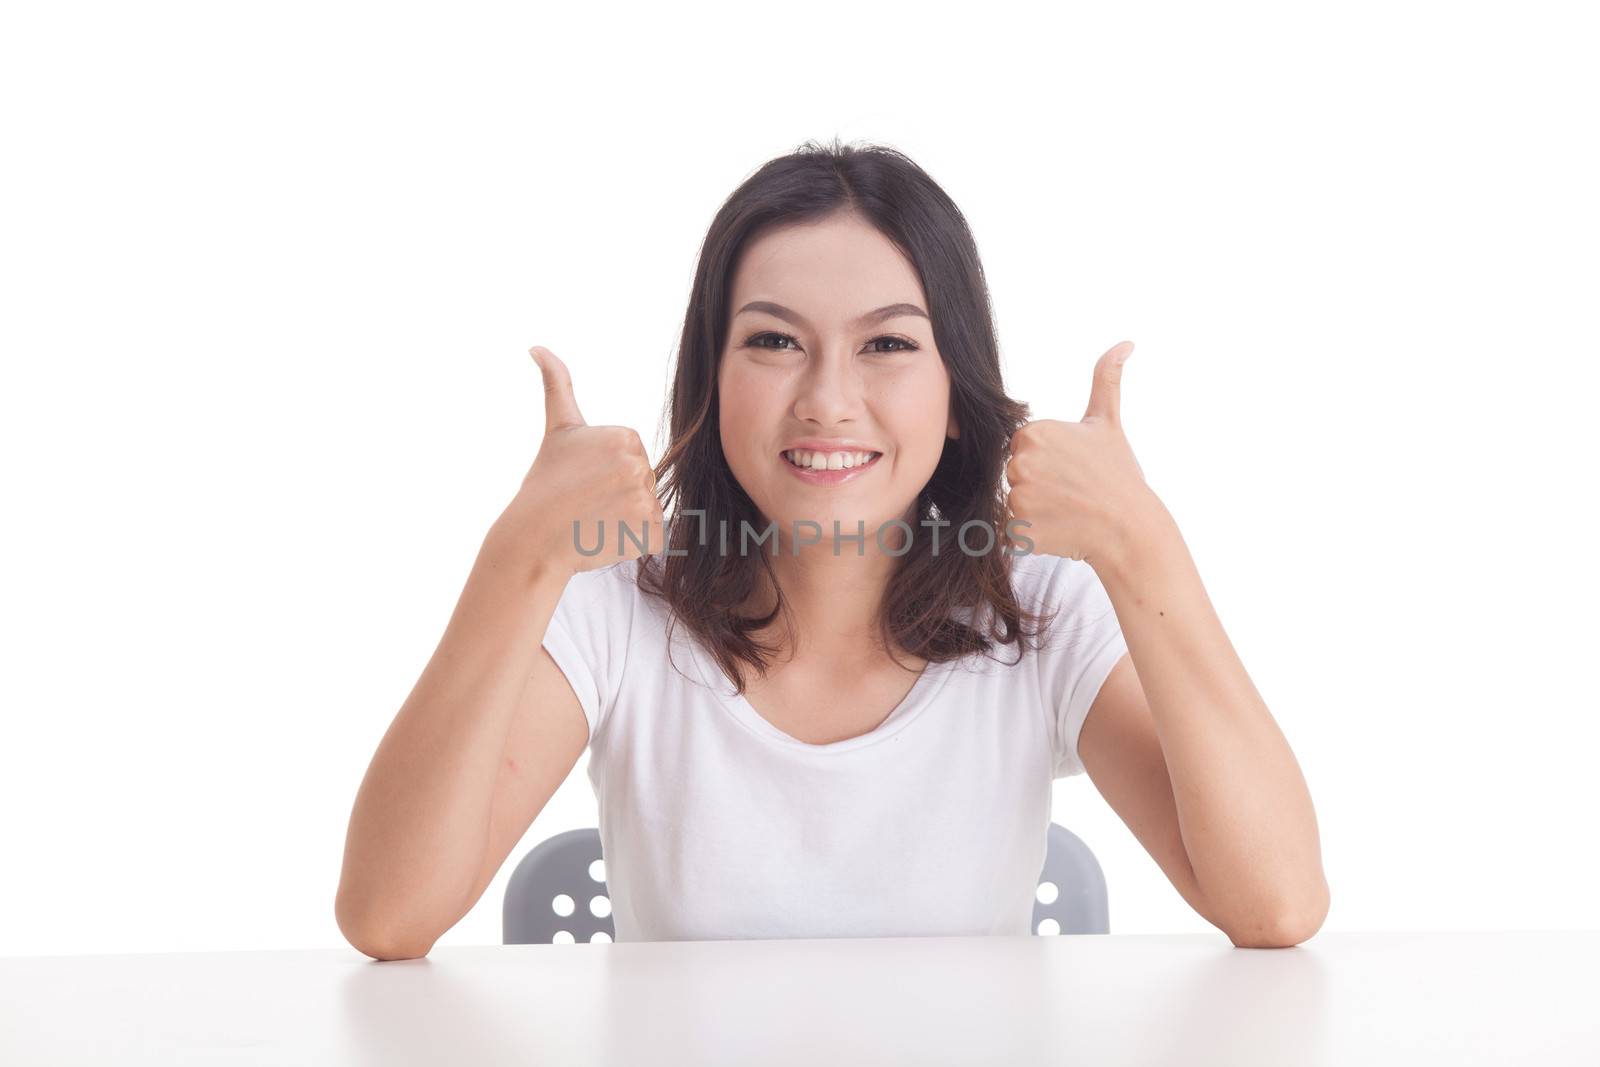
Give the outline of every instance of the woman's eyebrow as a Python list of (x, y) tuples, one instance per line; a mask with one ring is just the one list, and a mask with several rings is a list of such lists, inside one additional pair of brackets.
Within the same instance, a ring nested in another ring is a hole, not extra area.
[[(902, 302), (887, 305), (865, 313), (856, 320), (857, 325), (874, 322), (880, 322), (894, 317), (905, 316), (918, 316), (927, 319), (928, 315), (924, 310), (914, 304)], [(758, 300), (747, 303), (734, 314), (736, 315), (752, 311), (764, 312), (786, 321), (796, 326), (805, 327), (809, 325), (804, 318), (794, 311), (774, 302)]]

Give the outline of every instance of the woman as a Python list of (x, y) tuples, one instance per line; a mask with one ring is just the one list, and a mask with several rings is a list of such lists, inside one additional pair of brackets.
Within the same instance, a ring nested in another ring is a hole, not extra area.
[(1028, 933), (1055, 778), (1086, 772), (1189, 903), (1240, 946), (1293, 945), (1319, 928), (1329, 902), (1311, 800), (1293, 756), (1223, 633), (1172, 518), (1146, 483), (1119, 425), (1122, 343), (1101, 357), (1082, 422), (1027, 421), (1028, 406), (1005, 395), (982, 267), (963, 215), (922, 169), (893, 149), (806, 145), (758, 169), (721, 207), (701, 251), (669, 406), (671, 444), (655, 468), (633, 429), (585, 424), (565, 365), (546, 348), (532, 349), (545, 385), (545, 438), (521, 489), (490, 530), (441, 643), (376, 753), (353, 810), (335, 913), (352, 945), (380, 959), (419, 957), (473, 905), (587, 747), (618, 940)]

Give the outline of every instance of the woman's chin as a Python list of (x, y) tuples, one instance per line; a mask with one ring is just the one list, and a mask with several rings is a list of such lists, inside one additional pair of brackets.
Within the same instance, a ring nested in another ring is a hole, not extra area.
[[(836, 536), (838, 544), (838, 555), (868, 555), (879, 551), (877, 539), (881, 528), (884, 547), (892, 549), (905, 532), (889, 524), (910, 512), (912, 500), (898, 510), (883, 511), (862, 501), (860, 507), (851, 507), (841, 501), (828, 506), (806, 507), (803, 502), (790, 501), (780, 508), (759, 508), (766, 522), (776, 529), (786, 554), (793, 554), (796, 542), (801, 552), (820, 550), (830, 553)], [(770, 555), (772, 548), (769, 540), (759, 547)], [(752, 533), (751, 552), (755, 550), (752, 536), (764, 533), (765, 529), (754, 529)], [(734, 531), (730, 528), (730, 551), (736, 551), (733, 542)], [(878, 499), (871, 504), (882, 504)]]

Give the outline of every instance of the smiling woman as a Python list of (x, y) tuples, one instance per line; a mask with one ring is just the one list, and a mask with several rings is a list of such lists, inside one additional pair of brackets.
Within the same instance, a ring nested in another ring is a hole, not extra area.
[[(1318, 907), (1313, 827), (1264, 710), (1236, 706), (1243, 680), (1117, 424), (1122, 345), (1102, 357), (1084, 424), (1037, 422), (1003, 388), (987, 290), (973, 239), (958, 208), (918, 166), (892, 148), (807, 145), (758, 169), (722, 204), (701, 249), (668, 403), (671, 441), (655, 466), (632, 429), (586, 425), (564, 363), (535, 347), (545, 387), (546, 435), (521, 489), (491, 530), (440, 647), (380, 747), (353, 813), (337, 912), (352, 941), (385, 958), (418, 955), (473, 905), (586, 747), (617, 939), (1027, 934), (1047, 840), (1052, 779), (1088, 771), (1187, 900), (1241, 943), (1273, 944), (1307, 929)], [(574, 544), (577, 527), (644, 521), (658, 528), (673, 515), (658, 552), (618, 537), (615, 563)], [(1245, 751), (1255, 762), (1219, 790), (1207, 769)], [(1016, 516), (1036, 518), (1044, 553), (1011, 536)], [(1136, 675), (1122, 626), (1130, 618), (1140, 645)], [(1161, 694), (1159, 723), (1140, 683)], [(1206, 724), (1176, 705), (1194, 696)], [(1261, 811), (1286, 813), (1272, 826), (1250, 818)], [(1279, 859), (1259, 864), (1264, 841)]]
[[(1128, 650), (1092, 569), (1060, 558), (955, 551), (954, 530), (1004, 525), (1003, 468), (1029, 407), (1005, 393), (978, 253), (960, 211), (919, 167), (890, 148), (809, 147), (759, 168), (722, 206), (701, 250), (669, 405), (671, 440), (655, 472), (664, 509), (702, 521), (672, 524), (669, 552), (580, 574), (554, 613), (544, 645), (584, 699), (617, 939), (1027, 933), (1048, 828), (1051, 778), (1081, 772), (1074, 739), (1103, 678)], [(776, 530), (767, 550), (723, 549), (705, 530)], [(795, 532), (809, 523), (824, 536), (811, 543)]]
[[(741, 692), (788, 653), (791, 675), (803, 639), (827, 662), (838, 642), (855, 659), (862, 647), (877, 647), (886, 678), (902, 657), (919, 667), (984, 652), (1037, 634), (1037, 621), (1019, 611), (1003, 554), (937, 553), (936, 531), (977, 521), (999, 530), (1005, 523), (1002, 475), (1010, 437), (1028, 418), (1028, 405), (1004, 393), (987, 291), (974, 241), (959, 209), (919, 166), (892, 148), (808, 145), (759, 168), (725, 201), (702, 245), (668, 413), (672, 438), (656, 472), (664, 506), (678, 514), (703, 513), (708, 529), (816, 524), (827, 534), (865, 531), (872, 550), (876, 532), (897, 519), (913, 532), (883, 550), (856, 554), (848, 543), (824, 565), (780, 541), (775, 553), (695, 552), (641, 561), (640, 587), (664, 600)], [(954, 621), (960, 610), (981, 609), (991, 621), (988, 630)], [(698, 548), (699, 532), (684, 526), (673, 549)]]

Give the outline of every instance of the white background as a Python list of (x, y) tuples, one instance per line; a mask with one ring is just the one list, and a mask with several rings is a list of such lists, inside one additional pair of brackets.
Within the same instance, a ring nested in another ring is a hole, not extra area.
[[(972, 223), (992, 286), (1008, 387), (1042, 418), (1081, 417), (1096, 356), (1127, 337), (1123, 421), (1148, 480), (1176, 517), (1230, 637), (1293, 747), (1315, 796), (1332, 899), (1326, 931), (1596, 927), (1596, 712), (1596, 294), (1600, 294), (1595, 35), (1580, 4), (1331, 4), (865, 6), (527, 6), (291, 4), (8, 5), (0, 29), (3, 332), (0, 736), (0, 955), (343, 946), (332, 910), (350, 804), (375, 747), (435, 646), (487, 527), (516, 490), (543, 431), (540, 380), (526, 348), (543, 343), (568, 362), (588, 421), (634, 425), (658, 458), (661, 404), (698, 245), (720, 201), (759, 164), (812, 138), (881, 141), (909, 153), (952, 195)], [(1057, 783), (1055, 818), (1084, 836), (1106, 867), (1114, 933), (1207, 931), (1084, 776)], [(439, 944), (498, 943), (501, 895), (515, 860), (547, 835), (597, 821), (582, 760), (474, 909)]]

